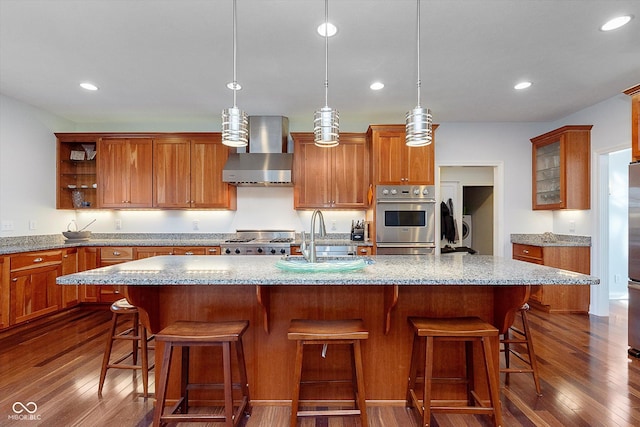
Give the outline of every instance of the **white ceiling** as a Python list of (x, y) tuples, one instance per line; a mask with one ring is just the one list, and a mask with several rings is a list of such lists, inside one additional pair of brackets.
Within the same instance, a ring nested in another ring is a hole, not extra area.
[[(78, 123), (178, 122), (219, 124), (220, 111), (233, 105), (233, 95), (225, 84), (232, 80), (232, 0), (0, 0), (0, 92)], [(553, 121), (615, 95), (640, 82), (640, 0), (422, 0), (421, 50), (422, 106), (432, 108), (435, 122), (508, 122)], [(340, 111), (341, 123), (403, 123), (406, 111), (416, 106), (415, 0), (330, 0), (328, 18), (338, 26), (340, 32), (329, 40), (329, 105)], [(311, 131), (313, 112), (324, 105), (324, 40), (315, 30), (324, 19), (323, 0), (238, 0), (238, 82), (243, 86), (236, 104), (250, 115), (285, 115), (298, 124), (308, 122)], [(629, 25), (609, 33), (600, 32), (599, 25), (619, 13), (636, 15)], [(524, 78), (535, 82), (527, 91), (514, 91), (513, 85)], [(77, 86), (82, 81), (93, 81), (101, 90), (87, 93)], [(368, 85), (378, 79), (386, 84), (382, 91), (372, 92)]]

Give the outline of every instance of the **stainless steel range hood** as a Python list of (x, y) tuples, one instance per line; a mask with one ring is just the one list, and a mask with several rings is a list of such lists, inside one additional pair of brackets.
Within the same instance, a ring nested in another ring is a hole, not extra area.
[(290, 136), (288, 130), (288, 118), (281, 116), (249, 116), (249, 138), (248, 153), (245, 148), (239, 148), (237, 153), (231, 153), (223, 169), (223, 181), (229, 183), (240, 186), (266, 186), (271, 185), (292, 186), (292, 178), (293, 154), (287, 152), (290, 144)]

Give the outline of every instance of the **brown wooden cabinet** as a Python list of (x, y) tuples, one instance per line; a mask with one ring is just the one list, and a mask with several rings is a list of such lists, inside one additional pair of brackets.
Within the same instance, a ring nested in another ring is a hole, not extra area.
[[(405, 142), (405, 125), (370, 125), (367, 134), (368, 138), (371, 142), (371, 154), (372, 180), (374, 185), (382, 184), (387, 185), (419, 184), (424, 185), (433, 185), (435, 181), (434, 175), (435, 135), (432, 144), (421, 147), (408, 147)], [(437, 130), (437, 125), (433, 125), (433, 131)]]
[(640, 84), (628, 89), (624, 93), (632, 97), (631, 103), (631, 137), (632, 155), (633, 161), (640, 161)]
[(9, 326), (10, 298), (10, 286), (8, 280), (4, 280), (9, 277), (10, 272), (9, 268), (10, 264), (9, 257), (0, 256), (0, 330)]
[(590, 209), (590, 135), (591, 125), (569, 125), (544, 134), (531, 139), (532, 145), (532, 209), (537, 210), (580, 209)]
[(56, 205), (57, 209), (77, 209), (96, 208), (97, 204), (96, 189), (97, 182), (96, 167), (96, 151), (97, 137), (92, 134), (78, 134), (56, 133), (57, 143), (57, 178)]
[[(95, 247), (83, 247), (79, 249), (78, 256), (78, 271), (84, 271), (93, 269), (98, 267), (99, 248)], [(89, 285), (80, 285), (79, 291), (80, 293), (80, 302), (97, 303), (98, 301), (99, 290), (97, 286)]]
[[(134, 260), (133, 256), (134, 248), (130, 247), (102, 247), (99, 251), (99, 267), (101, 267), (118, 264)], [(111, 303), (124, 297), (123, 296), (118, 286), (100, 285), (98, 288), (98, 302), (105, 303)]]
[[(64, 275), (76, 273), (78, 270), (78, 249), (75, 248), (62, 249), (62, 263), (61, 274)], [(61, 306), (63, 309), (77, 305), (80, 301), (79, 285), (65, 285), (60, 287), (62, 297)]]
[(10, 256), (10, 298), (9, 321), (10, 325), (18, 324), (58, 311), (61, 306), (60, 290), (56, 283), (56, 278), (62, 273), (62, 250), (57, 250), (24, 253)]
[(294, 209), (334, 208), (341, 209), (364, 209), (369, 205), (367, 194), (370, 185), (368, 160), (369, 156), (369, 149), (365, 135), (357, 133), (341, 133), (340, 138), (340, 144), (336, 147), (327, 148), (315, 146), (313, 133), (291, 133), (294, 141)]
[(229, 154), (229, 149), (221, 143), (221, 134), (211, 134), (206, 136), (187, 135), (156, 138), (153, 143), (154, 159), (153, 176), (153, 206), (160, 208), (196, 208), (200, 209), (211, 208), (236, 209), (236, 187), (222, 182), (222, 170)]
[(220, 255), (220, 246), (204, 247), (186, 247), (181, 246), (177, 247), (136, 247), (134, 253), (134, 259), (140, 259), (163, 255)]
[[(585, 246), (539, 246), (513, 243), (512, 248), (514, 259), (586, 274), (590, 274), (590, 248)], [(548, 312), (569, 313), (588, 313), (590, 301), (590, 287), (586, 286), (558, 285), (545, 285), (543, 286), (532, 286), (529, 302), (531, 306)]]
[(151, 138), (100, 138), (98, 142), (98, 207), (103, 208), (152, 208), (152, 171), (153, 151)]

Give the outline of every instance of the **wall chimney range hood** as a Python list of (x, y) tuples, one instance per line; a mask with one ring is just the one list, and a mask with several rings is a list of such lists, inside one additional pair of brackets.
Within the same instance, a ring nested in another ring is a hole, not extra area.
[(223, 181), (238, 186), (292, 186), (293, 153), (287, 153), (290, 141), (288, 118), (283, 116), (249, 116), (249, 143), (247, 147), (242, 147), (231, 153), (223, 169)]

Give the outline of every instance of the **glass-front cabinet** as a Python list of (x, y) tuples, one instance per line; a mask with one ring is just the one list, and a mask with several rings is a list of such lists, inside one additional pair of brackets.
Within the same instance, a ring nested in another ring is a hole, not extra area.
[(537, 210), (576, 209), (590, 209), (590, 133), (591, 125), (569, 125), (531, 139), (532, 145), (532, 209)]

